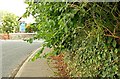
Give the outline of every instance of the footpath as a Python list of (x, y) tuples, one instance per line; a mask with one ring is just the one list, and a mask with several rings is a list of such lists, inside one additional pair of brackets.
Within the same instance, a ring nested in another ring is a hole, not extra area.
[[(49, 65), (47, 61), (48, 60), (44, 58), (40, 58), (34, 61), (30, 61), (31, 59), (35, 54), (38, 50), (36, 50), (23, 64), (22, 66), (17, 73), (15, 77), (15, 79), (17, 79), (19, 77), (55, 77), (55, 75), (53, 70)], [(52, 51), (48, 48), (45, 48), (45, 49), (42, 54), (47, 53), (45, 52), (49, 52)]]

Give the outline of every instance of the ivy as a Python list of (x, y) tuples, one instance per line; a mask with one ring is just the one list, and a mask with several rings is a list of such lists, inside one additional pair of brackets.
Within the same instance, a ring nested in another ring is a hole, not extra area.
[(52, 53), (56, 54), (63, 53), (65, 54), (64, 61), (68, 64), (69, 75), (72, 77), (80, 76), (81, 77), (105, 77), (116, 78), (120, 77), (119, 66), (119, 61), (120, 53), (119, 55), (120, 49), (120, 27), (119, 29), (120, 23), (120, 19), (119, 13), (120, 15), (120, 10), (119, 8), (120, 4), (115, 2), (113, 3), (89, 3), (85, 2), (81, 3), (77, 2), (65, 2), (67, 3), (61, 2), (41, 2), (37, 3), (27, 2), (28, 6), (26, 12), (23, 16), (29, 16), (31, 13), (35, 18), (36, 22), (35, 26), (33, 23), (32, 28), (37, 28), (36, 33), (37, 31), (37, 34), (34, 39), (41, 39), (39, 38), (45, 39), (45, 46), (55, 49)]

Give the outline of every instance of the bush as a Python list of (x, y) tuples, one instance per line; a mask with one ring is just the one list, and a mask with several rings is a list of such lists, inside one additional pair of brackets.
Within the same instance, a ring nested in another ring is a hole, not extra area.
[[(0, 31), (3, 33), (7, 33), (8, 34), (19, 30), (19, 26), (18, 28), (19, 22), (18, 23), (17, 19), (19, 17), (14, 14), (8, 12), (4, 12), (4, 10), (2, 14), (2, 12), (0, 12), (1, 22), (2, 24), (0, 26)], [(2, 15), (2, 16), (1, 17), (1, 15)]]
[(54, 53), (58, 54), (62, 52), (65, 52), (65, 62), (67, 63), (70, 76), (91, 77), (108, 77), (115, 78), (120, 77), (120, 72), (118, 71), (120, 64), (119, 66), (119, 61), (120, 53), (119, 55), (120, 49), (120, 14), (120, 7), (119, 9), (120, 3), (90, 3), (68, 2), (64, 3), (60, 2), (59, 3), (47, 2), (34, 3), (30, 2), (25, 2), (30, 5), (27, 9), (26, 13), (24, 15), (25, 17), (30, 15), (31, 14), (35, 17), (36, 21), (36, 24), (35, 29), (37, 26), (37, 34), (34, 38), (34, 39), (38, 39), (40, 38), (45, 39), (46, 43), (45, 44), (47, 47), (54, 48)]

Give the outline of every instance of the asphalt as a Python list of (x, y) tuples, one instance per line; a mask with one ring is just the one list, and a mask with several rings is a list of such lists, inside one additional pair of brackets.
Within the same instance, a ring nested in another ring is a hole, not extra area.
[(9, 77), (10, 74), (11, 76), (11, 74), (24, 60), (35, 50), (41, 46), (41, 42), (37, 42), (37, 41), (32, 44), (30, 44), (21, 40), (9, 40), (5, 41), (2, 41), (2, 77)]

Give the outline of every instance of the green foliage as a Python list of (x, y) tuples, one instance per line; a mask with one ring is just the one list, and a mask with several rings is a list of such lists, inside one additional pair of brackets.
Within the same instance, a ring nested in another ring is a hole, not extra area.
[(44, 48), (43, 46), (42, 49), (36, 54), (35, 55), (32, 59), (32, 61), (34, 61), (38, 58), (40, 58), (40, 54), (43, 52)]
[(19, 22), (17, 20), (17, 16), (11, 13), (6, 12), (6, 13), (3, 12), (2, 16), (0, 17), (2, 17), (1, 21), (2, 23), (1, 27), (0, 27), (3, 33), (11, 33), (19, 30), (18, 27)]
[(118, 71), (119, 67), (120, 47), (120, 27), (119, 29), (120, 23), (120, 8), (119, 10), (120, 3), (92, 3), (66, 2), (67, 3), (59, 2), (43, 2), (37, 3), (31, 2), (27, 2), (28, 5), (27, 10), (23, 17), (25, 17), (29, 16), (31, 14), (35, 17), (36, 23), (35, 27), (33, 24), (33, 26), (38, 29), (36, 30), (37, 34), (34, 38), (34, 39), (38, 39), (40, 38), (45, 39), (45, 44), (47, 47), (54, 48), (54, 53), (58, 54), (62, 52), (64, 52), (65, 56), (65, 60), (68, 66), (68, 68), (70, 76), (93, 77), (104, 77), (117, 78), (118, 75), (120, 78), (120, 72)]

